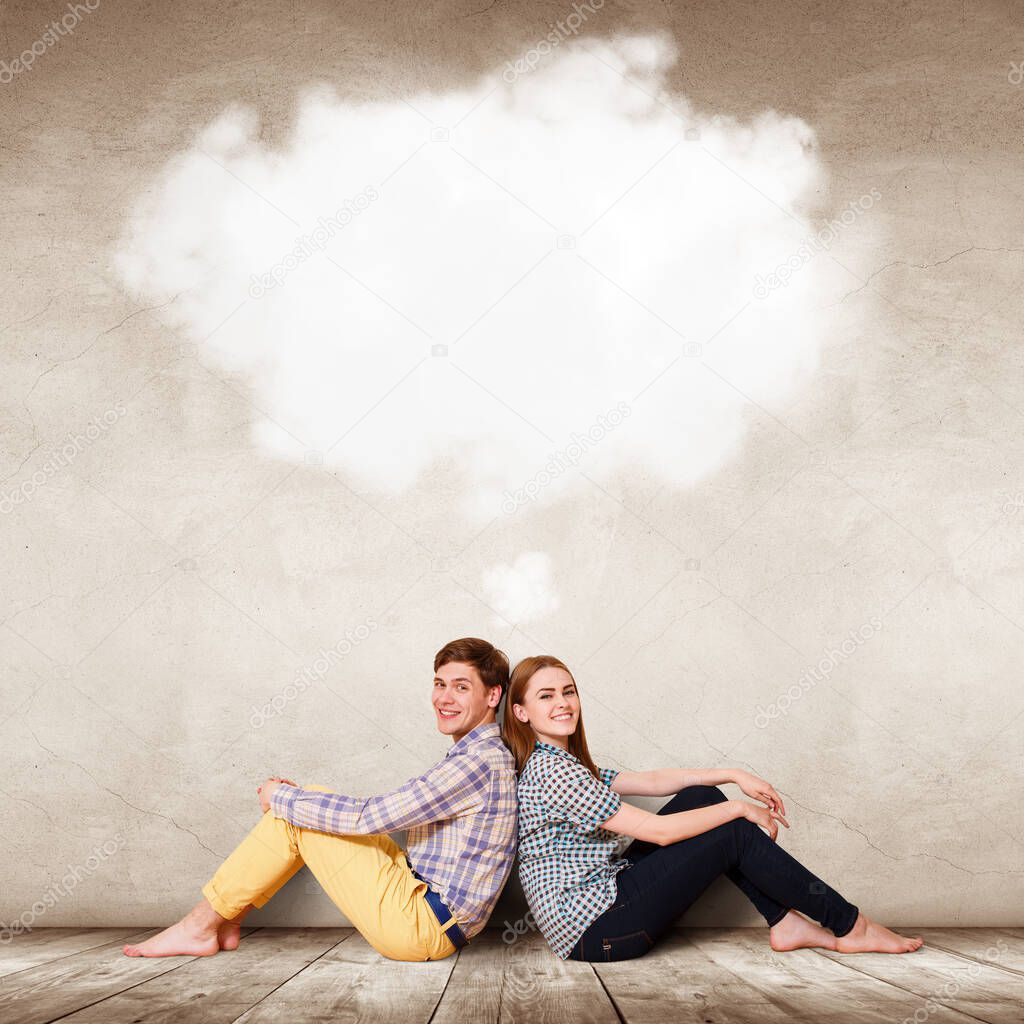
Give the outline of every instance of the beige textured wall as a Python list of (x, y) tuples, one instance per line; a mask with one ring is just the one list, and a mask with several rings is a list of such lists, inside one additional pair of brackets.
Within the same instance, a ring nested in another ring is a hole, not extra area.
[[(129, 219), (175, 157), (234, 103), (259, 114), (259, 152), (287, 152), (302, 88), (329, 81), (342, 108), (465, 93), (531, 48), (571, 4), (119, 4), (106, 1), (0, 85), (6, 282), (2, 303), (0, 739), (6, 752), (0, 819), (5, 861), (0, 920), (52, 925), (157, 925), (181, 913), (258, 815), (254, 786), (276, 773), (358, 794), (384, 790), (444, 754), (428, 706), (432, 652), (454, 635), (486, 635), (517, 657), (547, 649), (577, 669), (596, 757), (618, 767), (741, 765), (770, 779), (792, 811), (783, 844), (868, 913), (891, 924), (1021, 924), (1024, 548), (1024, 377), (1020, 338), (1024, 176), (1021, 171), (1019, 18), (1012, 3), (725, 5), (604, 4), (579, 35), (593, 43), (663, 31), (681, 48), (664, 86), (703, 121), (721, 114), (735, 139), (766, 110), (814, 132), (814, 173), (783, 201), (749, 171), (772, 152), (702, 172), (760, 215), (807, 234), (875, 187), (882, 198), (805, 267), (790, 311), (804, 349), (787, 348), (786, 317), (770, 319), (756, 351), (757, 307), (702, 355), (711, 373), (675, 399), (697, 425), (717, 415), (714, 437), (666, 429), (638, 396), (617, 458), (511, 515), (471, 510), (475, 462), (460, 475), (424, 417), (374, 405), (359, 426), (372, 459), (430, 454), (424, 477), (401, 489), (320, 456), (301, 430), (304, 390), (282, 405), (274, 378), (243, 359), (245, 337), (267, 347), (260, 306), (220, 350), (200, 330), (211, 296), (171, 277), (158, 300), (117, 271)], [(710, 310), (688, 276), (648, 293), (646, 264), (630, 249), (631, 339), (639, 349), (669, 321), (685, 343), (707, 339), (739, 303)], [(252, 923), (336, 924), (339, 915), (304, 871)], [(5, 67), (66, 10), (43, 3), (5, 5), (0, 40)], [(349, 358), (333, 425), (391, 386)], [(756, 922), (739, 893), (721, 883), (691, 913), (695, 924)], [(497, 267), (485, 294), (497, 298), (529, 263), (501, 266), (497, 236), (468, 260)], [(572, 178), (573, 194), (599, 212), (621, 193), (598, 188), (598, 166)], [(457, 277), (444, 302), (467, 324), (493, 300), (460, 292)], [(310, 686), (262, 723), (251, 714), (306, 671)], [(779, 387), (737, 387), (746, 367), (774, 373), (776, 355), (790, 361)], [(177, 199), (186, 230), (210, 213), (200, 187)], [(545, 306), (514, 306), (520, 330), (544, 332)], [(432, 289), (432, 262), (424, 258), (398, 275)], [(301, 351), (300, 330), (271, 335), (268, 350)], [(690, 244), (684, 225), (665, 218), (666, 248)], [(569, 435), (561, 429), (529, 450), (535, 464)], [(631, 195), (656, 204), (663, 184), (654, 174)], [(439, 418), (459, 416), (459, 403), (434, 390)], [(483, 356), (467, 371), (502, 392)], [(519, 415), (529, 397), (513, 389), (498, 403)], [(57, 460), (69, 434), (86, 435), (70, 460)], [(321, 674), (317, 654), (333, 647), (345, 654)], [(496, 463), (520, 450), (516, 438), (494, 445)], [(493, 923), (522, 913), (510, 892)], [(727, 216), (730, 201), (710, 191), (711, 214)], [(239, 201), (253, 190), (236, 166)], [(489, 201), (519, 205), (496, 187)]]

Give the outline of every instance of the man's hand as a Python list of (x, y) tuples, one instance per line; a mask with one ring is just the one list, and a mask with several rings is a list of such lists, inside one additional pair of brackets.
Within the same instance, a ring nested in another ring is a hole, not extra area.
[(270, 800), (279, 783), (293, 786), (297, 786), (298, 784), (290, 780), (279, 777), (272, 777), (257, 788), (257, 792), (260, 802), (262, 810), (266, 812), (270, 810)]
[(744, 770), (734, 769), (732, 780), (746, 795), (765, 803), (771, 811), (785, 816), (785, 809), (781, 798), (774, 788), (765, 780)]

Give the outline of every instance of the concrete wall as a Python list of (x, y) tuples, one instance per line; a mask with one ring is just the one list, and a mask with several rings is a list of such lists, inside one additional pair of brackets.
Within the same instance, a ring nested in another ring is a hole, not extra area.
[[(548, 650), (576, 670), (597, 760), (628, 768), (740, 766), (765, 776), (784, 794), (792, 826), (779, 841), (867, 912), (891, 924), (1023, 924), (1020, 810), (1024, 648), (1024, 378), (1020, 346), (1023, 205), (1010, 4), (792, 7), (602, 4), (575, 33), (550, 28), (573, 11), (565, 4), (117, 5), (102, 3), (46, 42), (58, 5), (17, 5), (4, 16), (5, 270), (2, 311), (0, 739), (7, 753), (0, 823), (6, 853), (0, 920), (41, 925), (158, 925), (180, 914), (258, 816), (255, 787), (271, 773), (363, 795), (393, 786), (445, 753), (428, 708), (432, 653), (453, 636), (486, 635), (515, 657)], [(251, 274), (332, 209), (330, 178), (352, 165), (383, 194), (339, 242), (334, 262), (313, 257), (264, 298), (246, 291)], [(252, 923), (336, 925), (339, 915), (304, 871)], [(630, 414), (599, 446), (543, 484), (545, 461), (623, 399)], [(686, 918), (694, 924), (757, 923), (742, 896), (722, 882)], [(535, 69), (515, 70), (551, 31), (567, 33)], [(472, 147), (473, 169), (444, 156), (432, 144)], [(509, 890), (494, 923), (521, 915), (521, 896)], [(330, 84), (314, 118), (304, 89)], [(9, 62), (40, 39), (30, 68)], [(517, 481), (537, 492), (502, 506)]]

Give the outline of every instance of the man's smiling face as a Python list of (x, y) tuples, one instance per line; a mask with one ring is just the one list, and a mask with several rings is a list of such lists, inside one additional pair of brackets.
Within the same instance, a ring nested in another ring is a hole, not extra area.
[(495, 710), (501, 698), (501, 687), (486, 687), (474, 666), (456, 661), (444, 665), (437, 669), (434, 679), (432, 701), (435, 711), (439, 732), (452, 737), (456, 742), (478, 725), (495, 720)]

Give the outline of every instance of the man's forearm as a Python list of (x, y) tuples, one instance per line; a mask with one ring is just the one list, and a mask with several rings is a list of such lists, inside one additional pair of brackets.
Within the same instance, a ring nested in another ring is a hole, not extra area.
[(271, 808), (276, 817), (282, 817), (297, 826), (337, 834), (383, 834), (456, 817), (481, 803), (490, 785), (490, 770), (486, 763), (476, 758), (463, 755), (439, 763), (422, 775), (387, 793), (363, 798), (312, 788), (301, 788), (278, 784), (270, 799)]
[(297, 826), (338, 835), (353, 834), (369, 834), (388, 831), (386, 824), (369, 820), (364, 812), (367, 801), (340, 794), (279, 784), (270, 798), (271, 812)]

